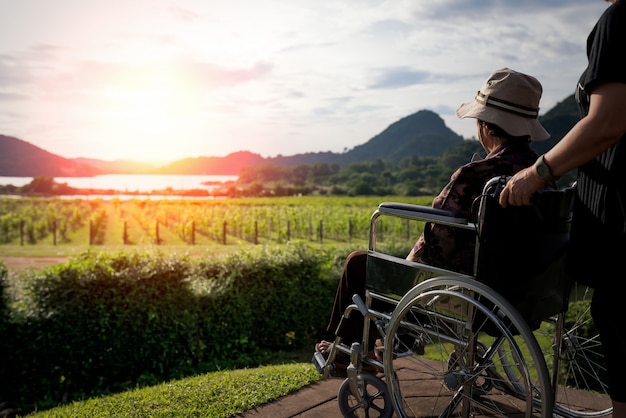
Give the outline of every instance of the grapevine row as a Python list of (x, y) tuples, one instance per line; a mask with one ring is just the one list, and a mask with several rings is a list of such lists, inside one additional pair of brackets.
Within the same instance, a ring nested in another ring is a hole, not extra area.
[[(293, 240), (346, 243), (367, 241), (370, 219), (377, 200), (361, 201), (354, 198), (332, 199), (318, 198), (294, 203), (289, 198), (205, 201), (197, 200), (74, 200), (25, 198), (21, 199), (0, 199), (0, 244), (35, 244), (53, 239), (55, 245), (65, 243), (97, 245), (132, 244), (154, 244), (158, 245), (216, 243), (224, 244), (245, 242), (253, 244), (283, 243)], [(411, 242), (421, 231), (420, 226), (413, 226), (399, 219), (384, 220), (377, 228), (379, 234), (400, 242)]]

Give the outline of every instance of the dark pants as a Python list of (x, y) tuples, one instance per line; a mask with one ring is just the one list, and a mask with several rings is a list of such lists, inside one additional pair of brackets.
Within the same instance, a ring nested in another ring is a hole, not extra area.
[(592, 316), (599, 332), (608, 373), (608, 384), (611, 397), (614, 401), (626, 402), (626, 383), (623, 378), (626, 374), (626, 362), (623, 357), (626, 352), (626, 331), (623, 320), (623, 312), (624, 295), (619, 288), (606, 285), (595, 288), (591, 306)]
[[(353, 303), (352, 298), (353, 294), (358, 294), (365, 301), (365, 290), (367, 258), (367, 251), (356, 251), (349, 254), (345, 261), (341, 277), (339, 282), (329, 323), (326, 330), (341, 337), (344, 344), (349, 345), (353, 342), (361, 342), (363, 337), (363, 331), (364, 319), (361, 313), (357, 310), (351, 312), (349, 318), (344, 318), (341, 324), (341, 328), (337, 329), (346, 308)], [(369, 334), (370, 348), (373, 347), (373, 342), (380, 336), (373, 324), (370, 324), (370, 330)], [(379, 301), (375, 300), (372, 307), (378, 309), (382, 309), (385, 304)]]

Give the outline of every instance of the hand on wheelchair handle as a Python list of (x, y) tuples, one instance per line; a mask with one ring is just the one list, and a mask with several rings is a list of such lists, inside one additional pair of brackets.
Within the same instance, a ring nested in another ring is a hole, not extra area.
[(502, 207), (506, 207), (507, 205), (518, 206), (528, 206), (532, 204), (533, 198), (540, 190), (544, 188), (545, 184), (544, 180), (538, 177), (535, 173), (533, 168), (529, 167), (510, 177), (500, 194), (499, 198), (499, 202)]

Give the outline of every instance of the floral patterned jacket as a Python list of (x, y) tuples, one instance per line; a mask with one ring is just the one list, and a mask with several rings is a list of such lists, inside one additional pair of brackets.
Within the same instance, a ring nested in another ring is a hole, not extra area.
[[(457, 169), (451, 177), (449, 182), (434, 199), (431, 207), (452, 211), (474, 223), (475, 217), (472, 210), (475, 199), (481, 194), (485, 183), (493, 177), (504, 175), (509, 176), (533, 164), (539, 156), (530, 147), (529, 142), (507, 141), (495, 149), (483, 159), (475, 159)], [(407, 259), (467, 274), (473, 274), (475, 241), (475, 232), (437, 224), (427, 223), (424, 227), (424, 231), (417, 241)]]

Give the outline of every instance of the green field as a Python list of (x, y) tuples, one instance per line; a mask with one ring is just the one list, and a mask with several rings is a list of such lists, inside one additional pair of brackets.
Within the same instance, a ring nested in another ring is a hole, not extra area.
[[(0, 252), (6, 256), (72, 256), (90, 248), (99, 251), (117, 251), (127, 249), (160, 248), (197, 255), (207, 252), (214, 254), (249, 245), (276, 244), (298, 241), (310, 244), (363, 246), (367, 245), (370, 218), (379, 203), (386, 201), (399, 201), (430, 206), (432, 198), (374, 197), (344, 197), (304, 196), (300, 197), (254, 198), (208, 200), (181, 199), (177, 200), (101, 200), (45, 198), (0, 199)], [(411, 243), (421, 231), (420, 226), (410, 226), (398, 220), (394, 220), (378, 229), (387, 239)]]

